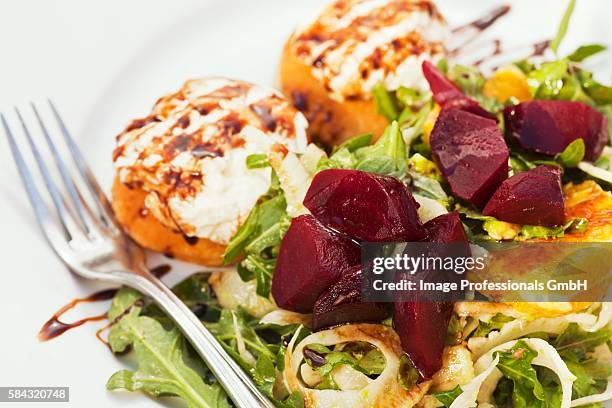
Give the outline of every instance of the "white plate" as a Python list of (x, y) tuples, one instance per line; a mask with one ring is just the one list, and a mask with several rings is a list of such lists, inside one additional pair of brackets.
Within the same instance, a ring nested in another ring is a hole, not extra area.
[[(89, 88), (75, 89), (68, 79), (56, 88), (64, 87), (85, 106), (94, 106), (80, 121), (84, 123), (75, 132), (88, 160), (103, 185), (109, 188), (113, 175), (110, 158), (115, 136), (130, 119), (145, 115), (159, 96), (175, 90), (188, 78), (211, 75), (221, 75), (243, 79), (267, 85), (275, 85), (277, 63), (284, 40), (299, 22), (307, 21), (327, 0), (296, 1), (278, 0), (219, 0), (194, 8), (187, 17), (173, 21), (164, 29), (149, 28), (147, 42), (127, 59), (118, 73), (100, 92), (90, 92)], [(94, 337), (96, 325), (85, 326), (48, 343), (38, 343), (35, 338), (38, 328), (63, 301), (66, 295), (82, 296), (91, 292), (95, 285), (72, 277), (47, 248), (31, 221), (32, 215), (12, 168), (0, 176), (0, 191), (3, 195), (1, 224), (5, 229), (0, 248), (10, 248), (0, 288), (0, 300), (5, 317), (0, 334), (0, 385), (66, 385), (71, 387), (71, 406), (88, 406), (99, 407), (120, 406), (142, 407), (151, 405), (153, 401), (139, 394), (105, 392), (104, 382), (115, 371), (125, 367), (124, 361), (115, 359)], [(533, 1), (515, 0), (512, 14), (502, 20), (486, 35), (503, 37), (508, 46), (526, 44), (553, 36), (566, 3), (559, 0)], [(612, 42), (606, 0), (586, 0), (579, 3), (563, 50), (570, 51), (575, 45), (593, 42)], [(452, 25), (465, 22), (495, 5), (487, 0), (444, 0), (440, 5)], [(78, 310), (80, 314), (100, 312), (106, 305), (95, 305)], [(110, 19), (121, 14), (120, 2), (114, 2), (115, 8), (107, 11)], [(125, 49), (117, 45), (117, 55), (126, 55)], [(106, 32), (98, 27), (97, 35), (104, 36)], [(7, 164), (8, 156), (4, 152), (1, 157)], [(175, 268), (173, 279), (181, 272)], [(603, 73), (610, 79), (608, 67)], [(59, 16), (50, 16), (53, 23)], [(16, 79), (25, 83), (27, 77)], [(175, 10), (168, 15), (180, 15)]]

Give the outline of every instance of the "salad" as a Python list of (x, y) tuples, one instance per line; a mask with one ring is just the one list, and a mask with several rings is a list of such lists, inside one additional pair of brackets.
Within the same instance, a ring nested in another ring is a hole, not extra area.
[[(606, 302), (556, 303), (424, 302), (371, 303), (361, 301), (361, 243), (402, 241), (465, 242), (478, 240), (497, 241), (608, 242), (612, 239), (612, 88), (597, 82), (582, 62), (607, 48), (597, 44), (584, 45), (568, 55), (558, 54), (575, 2), (571, 1), (550, 48), (551, 59), (535, 57), (500, 67), (485, 76), (476, 66), (457, 65), (442, 57), (418, 62), (428, 86), (425, 90), (400, 86), (391, 91), (380, 82), (370, 89), (377, 113), (388, 121), (381, 135), (361, 134), (328, 148), (311, 143), (299, 150), (274, 145), (264, 153), (245, 154), (240, 163), (249, 171), (268, 170), (271, 178), (223, 249), (223, 264), (235, 266), (235, 271), (193, 274), (172, 289), (199, 318), (264, 393), (279, 407), (578, 407), (598, 407), (612, 398), (611, 304)], [(114, 373), (105, 384), (109, 390), (141, 391), (155, 397), (177, 396), (189, 407), (231, 407), (227, 395), (176, 327), (155, 304), (132, 289), (121, 288), (108, 311), (110, 349), (119, 356), (132, 350), (136, 366)], [(251, 179), (259, 185), (267, 178)]]

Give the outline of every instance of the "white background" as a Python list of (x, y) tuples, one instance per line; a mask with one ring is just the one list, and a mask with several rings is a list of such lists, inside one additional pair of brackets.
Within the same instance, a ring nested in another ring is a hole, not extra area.
[[(273, 85), (277, 59), (285, 37), (305, 14), (311, 14), (323, 0), (303, 2), (286, 0), (214, 1), (109, 0), (101, 1), (67, 0), (0, 0), (0, 111), (11, 114), (13, 104), (24, 108), (28, 101), (51, 96), (58, 105), (95, 171), (107, 188), (111, 177), (110, 152), (115, 134), (134, 116), (144, 115), (158, 96), (174, 89), (190, 76), (221, 74)], [(105, 407), (114, 406), (150, 406), (153, 401), (139, 395), (105, 392), (105, 380), (124, 365), (94, 338), (96, 324), (84, 326), (48, 343), (37, 342), (36, 334), (44, 321), (59, 307), (76, 296), (85, 295), (100, 287), (71, 276), (47, 247), (33, 221), (33, 214), (25, 198), (4, 137), (0, 131), (0, 250), (2, 255), (0, 278), (0, 386), (71, 386), (71, 406)], [(491, 35), (501, 36), (510, 44), (524, 44), (553, 36), (566, 4), (560, 0), (520, 0), (511, 2), (514, 6), (513, 14), (500, 22)], [(564, 49), (569, 52), (575, 45), (592, 42), (612, 43), (610, 3), (605, 0), (579, 0)], [(448, 0), (439, 2), (449, 21), (460, 23), (477, 16), (500, 1)], [(78, 316), (104, 311), (106, 305), (79, 308)], [(600, 57), (599, 74), (604, 81), (610, 81), (610, 65), (604, 65)]]

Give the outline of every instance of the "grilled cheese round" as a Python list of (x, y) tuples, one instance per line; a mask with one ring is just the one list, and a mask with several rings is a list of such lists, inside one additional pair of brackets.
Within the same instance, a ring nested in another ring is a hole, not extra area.
[(445, 55), (444, 43), (448, 37), (449, 31), (445, 21), (432, 2), (428, 0), (338, 0), (329, 5), (311, 24), (293, 34), (286, 44), (281, 62), (280, 76), (282, 89), (299, 109), (305, 113), (310, 123), (312, 137), (327, 144), (336, 144), (349, 137), (371, 132), (378, 136), (388, 122), (377, 113), (371, 94), (374, 86), (381, 82), (388, 91), (394, 91), (401, 87), (409, 87), (415, 89), (428, 89), (421, 70), (422, 60), (437, 60)]
[[(303, 115), (276, 91), (242, 81), (219, 78), (206, 78), (187, 81), (179, 91), (158, 99), (149, 117), (133, 121), (117, 137), (117, 146), (113, 154), (116, 176), (113, 198), (115, 210), (119, 219), (136, 241), (147, 248), (170, 253), (178, 258), (210, 265), (219, 265), (225, 247), (244, 221), (260, 196), (269, 189), (271, 177), (271, 168), (247, 169), (246, 158), (253, 154), (267, 154), (274, 149), (285, 151), (300, 152), (305, 149), (307, 142), (306, 134), (307, 122)], [(199, 246), (200, 250), (194, 251), (194, 246)]]

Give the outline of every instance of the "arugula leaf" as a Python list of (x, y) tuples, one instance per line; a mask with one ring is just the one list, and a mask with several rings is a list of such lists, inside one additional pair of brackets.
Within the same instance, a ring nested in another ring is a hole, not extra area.
[(564, 151), (555, 156), (555, 159), (560, 163), (566, 168), (577, 167), (580, 162), (584, 159), (585, 151), (585, 144), (583, 138), (578, 138), (569, 144), (564, 150)]
[(347, 147), (341, 147), (334, 152), (329, 158), (323, 158), (318, 162), (316, 172), (320, 171), (333, 168), (338, 169), (352, 169), (357, 165), (357, 160), (354, 153), (350, 151)]
[(595, 332), (588, 332), (584, 331), (575, 323), (570, 323), (566, 329), (555, 340), (553, 345), (563, 357), (568, 352), (570, 352), (582, 360), (586, 358), (586, 354), (593, 351), (598, 346), (604, 344), (610, 340), (612, 333), (609, 329), (605, 328)]
[(599, 44), (590, 44), (588, 45), (580, 46), (573, 52), (567, 56), (567, 59), (573, 62), (581, 62), (590, 57), (604, 51), (608, 48), (606, 46)]
[(499, 355), (499, 361), (497, 368), (503, 373), (505, 377), (513, 381), (513, 391), (512, 395), (513, 407), (518, 408), (523, 408), (539, 406), (547, 406), (543, 404), (546, 400), (546, 394), (542, 385), (538, 379), (536, 370), (531, 365), (532, 360), (537, 356), (537, 352), (530, 349), (524, 341), (520, 340), (508, 351), (496, 351), (493, 356)]
[(355, 155), (357, 162), (355, 168), (367, 171), (375, 172), (381, 174), (392, 175), (402, 178), (405, 174), (407, 163), (407, 149), (397, 121), (393, 121), (385, 130), (377, 142), (373, 145), (361, 148), (355, 151)]
[(366, 375), (378, 375), (382, 373), (385, 367), (386, 362), (384, 357), (380, 350), (376, 349), (372, 349), (366, 353), (363, 357), (359, 359), (359, 365), (364, 371)]
[(571, 372), (576, 376), (576, 380), (572, 383), (572, 399), (581, 398), (601, 392), (596, 386), (597, 383), (595, 379), (589, 375), (587, 371), (580, 362), (577, 357), (569, 358), (566, 353), (564, 361)]
[(472, 334), (473, 337), (485, 337), (492, 331), (498, 331), (502, 329), (505, 324), (515, 319), (512, 317), (508, 316), (498, 313), (487, 322), (483, 321), (479, 321), (479, 325), (476, 329)]
[[(238, 343), (239, 339), (243, 342), (247, 350), (256, 358), (264, 355), (271, 359), (275, 359), (275, 353), (270, 345), (260, 337), (249, 323), (248, 318), (248, 314), (242, 310), (235, 311), (227, 309), (222, 309), (220, 318), (217, 322), (205, 324), (209, 329), (225, 347), (228, 350), (232, 351), (239, 356)], [(239, 357), (243, 364), (250, 367), (250, 363)]]
[(172, 289), (182, 302), (187, 306), (202, 320), (212, 321), (218, 319), (221, 308), (208, 283), (210, 273), (195, 273), (177, 284)]
[(568, 64), (566, 60), (557, 60), (559, 61), (546, 62), (541, 65), (539, 69), (534, 70), (529, 73), (527, 77), (528, 86), (535, 99), (552, 99), (558, 95), (563, 85), (562, 79), (566, 74), (568, 70)]
[(428, 198), (432, 198), (441, 202), (448, 207), (450, 203), (451, 199), (444, 190), (440, 182), (433, 178), (427, 177), (414, 172), (409, 172), (413, 188), (413, 192)]
[(268, 395), (273, 395), (273, 388), (276, 381), (276, 371), (273, 360), (268, 355), (262, 354), (258, 358), (253, 371), (253, 378), (258, 387), (264, 392)]
[(395, 167), (393, 159), (387, 156), (376, 156), (368, 158), (361, 161), (356, 165), (355, 169), (367, 172), (379, 174), (388, 174), (393, 172)]
[(286, 202), (282, 194), (278, 194), (257, 204), (251, 211), (245, 223), (241, 226), (228, 245), (225, 251), (224, 258), (224, 263), (228, 264), (234, 261), (252, 241), (267, 233), (269, 229), (274, 228), (275, 224), (279, 222), (282, 216), (286, 214)]
[(236, 260), (240, 255), (246, 255), (245, 259), (238, 265), (238, 271), (242, 280), (250, 280), (254, 278), (257, 280), (256, 290), (258, 295), (265, 297), (269, 296), (272, 275), (276, 261), (276, 257), (281, 240), (290, 224), (291, 219), (286, 212), (287, 204), (283, 194), (273, 185), (267, 195), (263, 196), (251, 211), (245, 222), (239, 229), (226, 248), (224, 256), (224, 263), (228, 264)]
[(128, 287), (121, 287), (112, 300), (110, 308), (107, 315), (109, 321), (113, 322), (124, 315), (126, 313), (133, 307), (141, 308), (143, 296), (140, 292)]
[(314, 369), (323, 379), (321, 383), (316, 387), (319, 389), (338, 389), (332, 377), (332, 373), (335, 368), (342, 365), (346, 365), (368, 376), (376, 376), (383, 372), (386, 362), (382, 353), (376, 348), (361, 342), (348, 343), (342, 350), (333, 350), (326, 346), (319, 344), (310, 344), (304, 348), (304, 354), (306, 363)]
[(252, 169), (269, 167), (270, 165), (268, 158), (266, 154), (252, 154), (246, 157), (246, 165), (248, 169)]
[(545, 407), (557, 408), (561, 408), (562, 393), (562, 389), (559, 383), (558, 376), (551, 370), (545, 367), (540, 366), (536, 366), (536, 370), (538, 374), (538, 378), (540, 381), (544, 390), (546, 397), (546, 403), (541, 405)]
[(431, 393), (435, 398), (447, 408), (449, 408), (454, 401), (463, 391), (459, 385), (450, 390)]
[(397, 120), (401, 125), (403, 134), (411, 135), (406, 138), (408, 144), (409, 144), (423, 134), (423, 127), (434, 105), (433, 99), (431, 96), (423, 105), (420, 109), (416, 110), (408, 106), (404, 109)]
[(241, 264), (241, 266), (253, 274), (257, 280), (256, 291), (257, 295), (264, 297), (268, 297), (270, 293), (272, 276), (275, 268), (276, 259), (265, 259), (258, 255), (248, 255)]
[(510, 155), (509, 160), (509, 164), (512, 170), (512, 174), (515, 175), (521, 172), (526, 171), (530, 169), (530, 163), (526, 162), (518, 157), (513, 156), (515, 155)]
[(575, 6), (575, 0), (570, 0), (567, 7), (559, 26), (558, 31), (556, 35), (552, 41), (550, 47), (553, 52), (557, 53), (559, 47), (567, 32), (568, 26), (569, 26), (569, 22)]
[(496, 218), (495, 218), (491, 216), (485, 216), (481, 214), (481, 213), (477, 211), (457, 204), (455, 210), (462, 214), (469, 219), (481, 221), (496, 221)]
[[(114, 352), (120, 353), (132, 348), (136, 351), (136, 359), (140, 367), (134, 372), (124, 370), (117, 373), (109, 380), (108, 389), (124, 388), (130, 390), (141, 390), (155, 396), (171, 394), (185, 398), (197, 399), (205, 391), (205, 402), (186, 400), (188, 406), (207, 407), (223, 407), (230, 406), (224, 393), (200, 358), (159, 308), (147, 302), (138, 291), (122, 287), (114, 297), (108, 314), (114, 321), (109, 334), (109, 343)], [(289, 394), (281, 388), (273, 390), (276, 380), (277, 369), (281, 370), (288, 337), (297, 331), (298, 325), (281, 326), (269, 324), (264, 325), (241, 309), (237, 311), (224, 310), (219, 313), (219, 305), (211, 293), (208, 284), (209, 273), (195, 273), (178, 284), (172, 289), (208, 326), (224, 348), (253, 379), (261, 390), (280, 408), (303, 408), (304, 402), (300, 393)], [(239, 342), (253, 359), (244, 359), (239, 349)], [(184, 376), (184, 383), (171, 376), (178, 373)], [(300, 337), (306, 337), (310, 331), (301, 328)], [(162, 369), (158, 369), (159, 364), (163, 365)]]
[(520, 153), (516, 152), (512, 152), (510, 157), (509, 162), (515, 174), (519, 172), (529, 170), (538, 166), (534, 162), (528, 158), (524, 155)]
[(389, 92), (386, 88), (383, 82), (379, 82), (373, 87), (372, 92), (376, 108), (378, 113), (384, 117), (390, 122), (394, 120), (398, 117), (399, 113), (396, 100), (394, 94)]
[(360, 148), (368, 146), (371, 142), (373, 135), (370, 133), (365, 134), (353, 137), (345, 141), (339, 145), (335, 147), (333, 151), (336, 152), (343, 148), (347, 149), (351, 153)]
[(597, 105), (608, 105), (608, 107), (604, 106), (599, 106), (599, 109), (604, 111), (609, 108), (609, 104), (612, 104), (612, 87), (603, 85), (594, 80), (592, 73), (584, 70), (577, 70), (576, 77), (584, 90), (593, 100)]
[(183, 358), (182, 337), (177, 329), (166, 330), (157, 320), (146, 316), (140, 316), (139, 308), (133, 308), (130, 312), (119, 320), (111, 329), (109, 336), (109, 343), (114, 353), (125, 351), (128, 346), (132, 346), (135, 352), (138, 363), (137, 371), (121, 370), (111, 376), (106, 385), (108, 390), (123, 389), (131, 391), (139, 390), (156, 397), (163, 395), (172, 395), (177, 396), (184, 400), (189, 407), (199, 408), (204, 407), (229, 407), (226, 394), (218, 383), (207, 384), (194, 370), (187, 366)]

